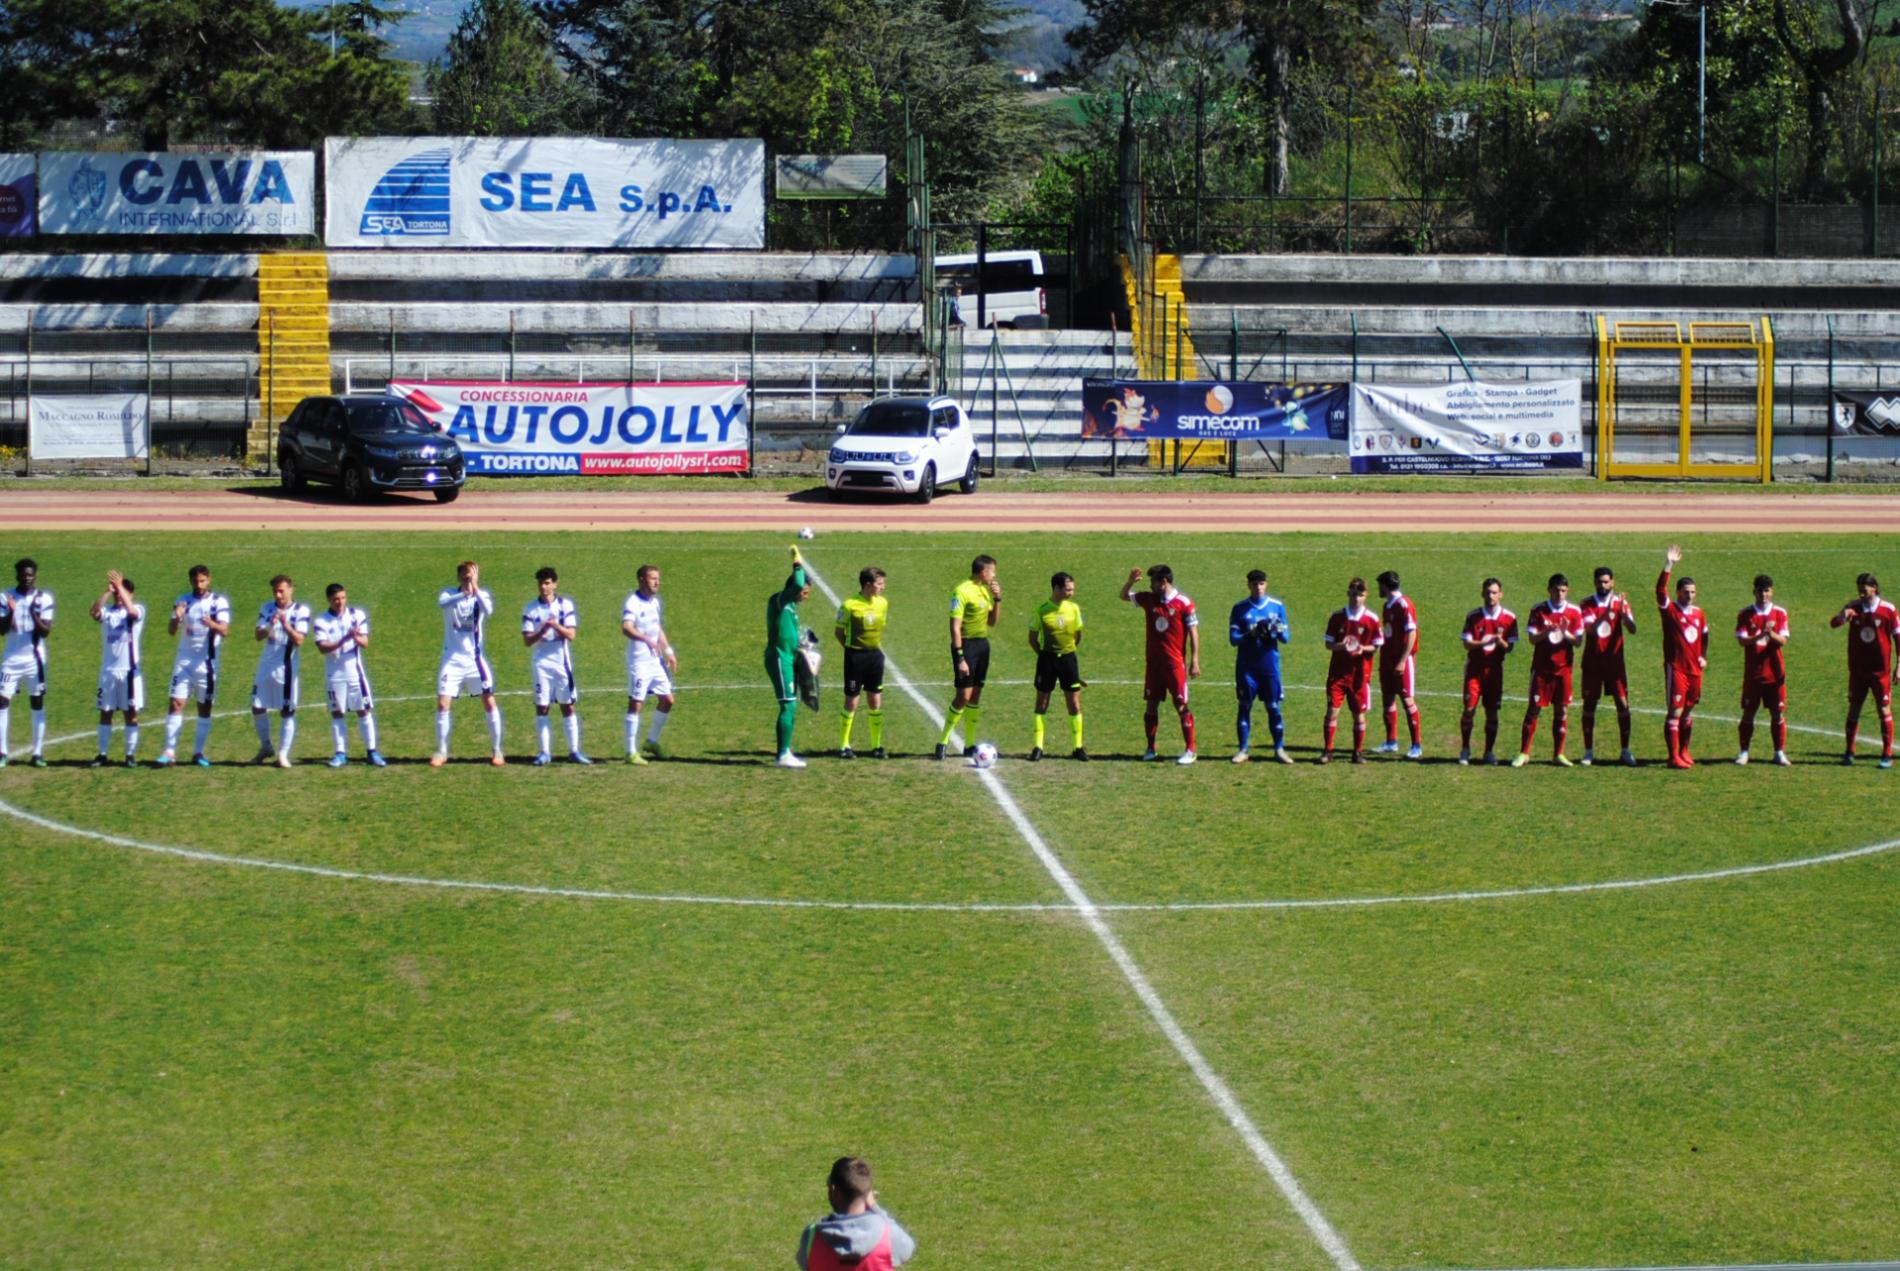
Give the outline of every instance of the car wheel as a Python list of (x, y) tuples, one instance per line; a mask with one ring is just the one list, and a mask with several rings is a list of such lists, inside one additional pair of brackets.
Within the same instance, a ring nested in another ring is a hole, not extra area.
[(370, 492), (369, 484), (360, 464), (350, 463), (343, 468), (340, 481), (342, 496), (349, 502), (358, 503), (366, 500)]
[(934, 463), (925, 465), (915, 496), (916, 501), (921, 504), (929, 504), (934, 498), (936, 483), (936, 472)]
[(967, 495), (973, 494), (977, 491), (979, 483), (979, 467), (977, 454), (972, 450), (967, 470), (958, 483), (960, 492)]
[(459, 487), (443, 487), (434, 490), (434, 497), (437, 502), (446, 504), (454, 501), (459, 495), (461, 491)]
[(299, 465), (294, 457), (287, 455), (280, 455), (279, 463), (281, 488), (288, 493), (301, 493), (305, 488), (306, 482)]

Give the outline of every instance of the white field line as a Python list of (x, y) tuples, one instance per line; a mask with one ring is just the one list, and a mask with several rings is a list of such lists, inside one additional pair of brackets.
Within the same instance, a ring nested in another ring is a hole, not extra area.
[[(1210, 1066), (1096, 906), (1019, 807), (993, 769), (977, 771), (984, 786), (1128, 982), (1149, 1015), (1250, 1152), (1266, 1172), (1339, 1271), (1360, 1271), (1359, 1264), (1343, 1239), (1310, 1198), (1283, 1159), (1261, 1133), (1224, 1080)], [(885, 666), (892, 679), (936, 727), (942, 728), (945, 718), (887, 656)], [(841, 604), (840, 597), (807, 561), (806, 569), (833, 607)]]

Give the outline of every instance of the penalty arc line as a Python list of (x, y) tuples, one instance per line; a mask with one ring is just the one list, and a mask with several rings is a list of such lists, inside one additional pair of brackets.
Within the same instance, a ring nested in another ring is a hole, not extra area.
[[(1021, 809), (991, 768), (977, 772), (990, 795), (1112, 960), (1150, 1016), (1209, 1097), (1339, 1271), (1361, 1271), (1360, 1265), (1343, 1239), (1306, 1192), (1285, 1161), (1263, 1135), (1231, 1089), (1202, 1055), (1103, 915)], [(946, 719), (887, 656), (886, 669), (901, 691), (940, 729)], [(807, 573), (834, 607), (842, 603), (839, 596), (807, 560)]]

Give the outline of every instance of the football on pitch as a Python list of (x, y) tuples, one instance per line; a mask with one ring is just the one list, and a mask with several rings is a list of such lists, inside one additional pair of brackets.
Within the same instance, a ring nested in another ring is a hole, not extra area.
[(981, 769), (993, 768), (997, 762), (998, 754), (996, 747), (992, 744), (987, 742), (981, 742), (976, 745), (972, 762), (974, 767)]
[(810, 527), (803, 527), (798, 532), (798, 537), (802, 540), (810, 540), (815, 537), (814, 532)]

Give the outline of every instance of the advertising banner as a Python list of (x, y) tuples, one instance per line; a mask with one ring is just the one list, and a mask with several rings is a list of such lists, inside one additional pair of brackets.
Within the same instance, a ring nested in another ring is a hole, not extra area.
[(333, 247), (436, 247), (691, 248), (758, 249), (764, 247), (765, 157), (763, 141), (616, 140), (592, 138), (330, 138), (325, 142), (326, 242)]
[(1342, 384), (1292, 385), (1254, 382), (1168, 381), (1084, 379), (1082, 437), (1088, 438), (1228, 440), (1309, 440), (1346, 437), (1349, 386)]
[(308, 152), (235, 151), (194, 153), (152, 152), (52, 152), (39, 154), (39, 221), (42, 234), (124, 234), (299, 235), (316, 233), (315, 156)]
[(388, 391), (407, 399), (461, 445), (470, 475), (656, 475), (747, 472), (748, 428), (746, 385), (742, 382), (631, 384), (580, 384), (561, 382), (442, 381), (395, 380)]
[(1900, 391), (1889, 393), (1861, 392), (1837, 389), (1833, 393), (1831, 415), (1833, 432), (1837, 435), (1900, 437)]
[(1470, 473), (1581, 470), (1583, 463), (1580, 379), (1534, 382), (1471, 382), (1441, 385), (1353, 385), (1350, 435), (1351, 465), (1353, 473)]
[(0, 237), (30, 237), (36, 233), (37, 209), (36, 157), (31, 154), (0, 154)]
[(149, 400), (143, 393), (35, 396), (29, 400), (29, 449), (33, 459), (145, 459), (149, 440)]

